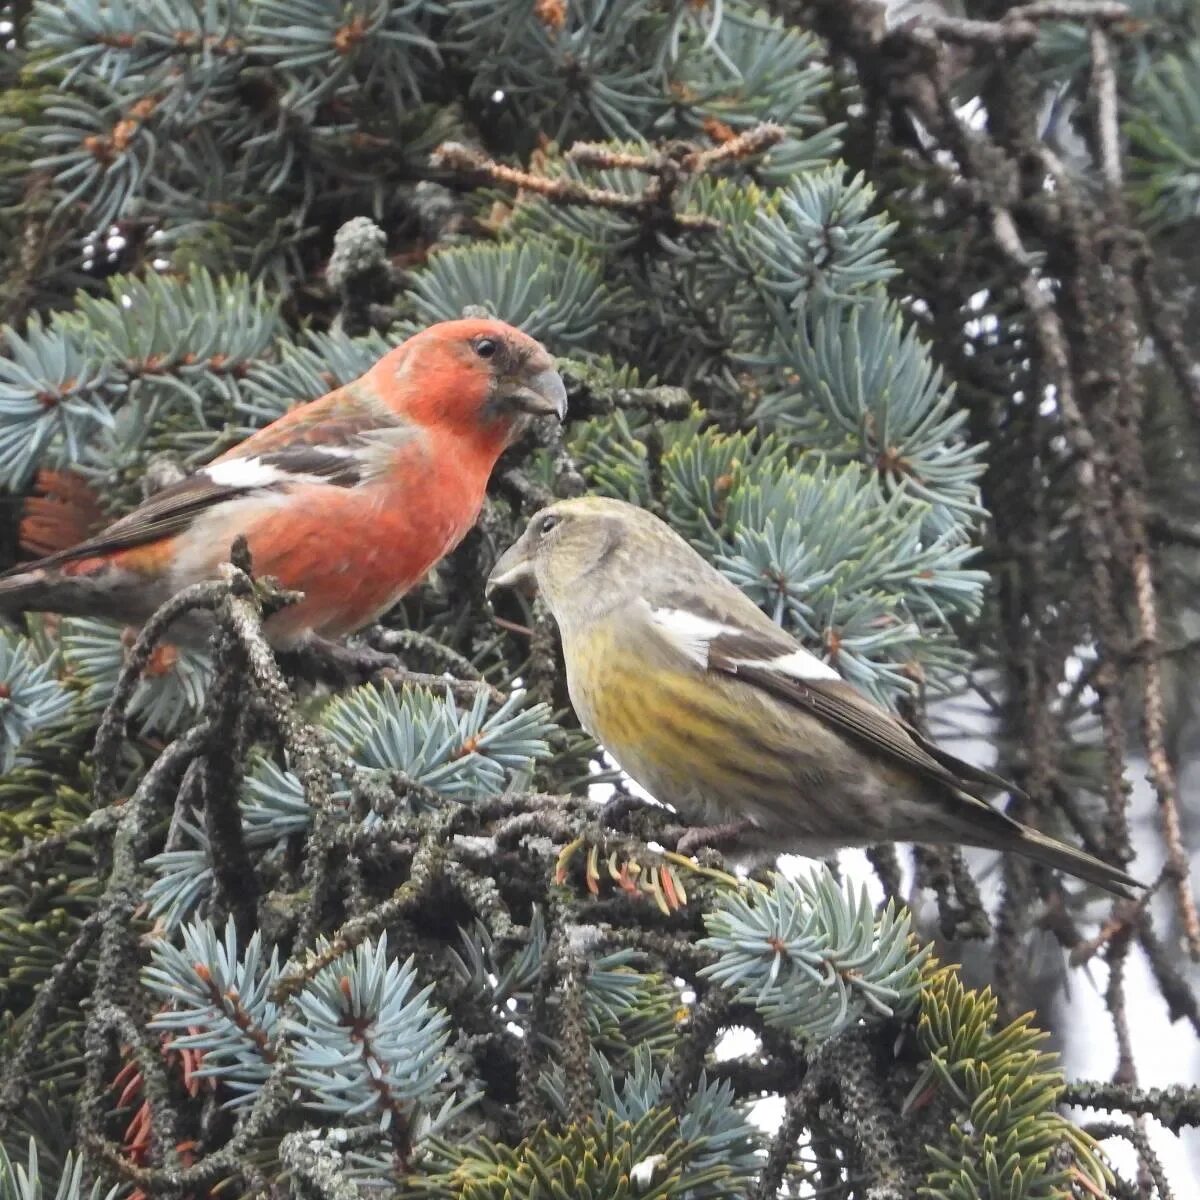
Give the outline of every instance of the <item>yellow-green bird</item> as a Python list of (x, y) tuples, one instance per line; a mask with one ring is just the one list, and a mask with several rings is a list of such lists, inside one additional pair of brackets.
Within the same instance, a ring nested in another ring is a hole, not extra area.
[(836, 849), (891, 841), (978, 846), (1016, 852), (1127, 897), (1142, 885), (1122, 870), (1015, 821), (986, 803), (989, 792), (1018, 790), (999, 777), (959, 760), (854, 690), (832, 667), (803, 648), (665, 523), (637, 506), (606, 498), (588, 497), (557, 502), (533, 515), (522, 537), (494, 564), (487, 589), (534, 583), (559, 624), (570, 696), (582, 725), (648, 793), (715, 837), (734, 838), (738, 852), (757, 858), (787, 852), (822, 856)]

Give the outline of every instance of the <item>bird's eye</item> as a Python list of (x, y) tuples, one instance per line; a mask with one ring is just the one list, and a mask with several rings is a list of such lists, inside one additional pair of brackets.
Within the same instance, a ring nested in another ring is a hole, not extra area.
[(545, 535), (560, 523), (560, 517), (555, 514), (547, 514), (538, 522), (538, 531), (540, 535)]
[(498, 349), (498, 343), (493, 339), (484, 337), (476, 340), (473, 345), (476, 353), (483, 359), (490, 359), (494, 357)]

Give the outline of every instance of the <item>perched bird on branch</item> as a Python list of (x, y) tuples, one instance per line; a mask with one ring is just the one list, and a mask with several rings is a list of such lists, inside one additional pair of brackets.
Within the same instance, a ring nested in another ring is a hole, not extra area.
[(495, 563), (487, 589), (532, 584), (539, 590), (561, 630), (570, 696), (581, 722), (633, 779), (688, 820), (705, 824), (685, 837), (688, 845), (732, 843), (737, 851), (759, 858), (786, 852), (822, 855), (838, 848), (892, 841), (980, 846), (1019, 853), (1127, 897), (1141, 885), (1124, 871), (1004, 816), (983, 799), (989, 792), (1018, 790), (999, 777), (950, 756), (910, 725), (861, 696), (830, 666), (804, 649), (666, 524), (641, 508), (616, 500), (587, 497), (555, 503), (534, 515), (522, 537)]
[(282, 416), (189, 477), (166, 488), (95, 536), (0, 576), (0, 612), (45, 611), (141, 624), (166, 600), (189, 584), (215, 577), (237, 536), (245, 535), (255, 572), (303, 594), (303, 599), (268, 618), (265, 633), (276, 647), (288, 648), (353, 633), (384, 613), (460, 541), (477, 519), (493, 464), (532, 414), (564, 417), (566, 390), (548, 352), (533, 339), (501, 321), (476, 319), (436, 323), (388, 353), (362, 377)]

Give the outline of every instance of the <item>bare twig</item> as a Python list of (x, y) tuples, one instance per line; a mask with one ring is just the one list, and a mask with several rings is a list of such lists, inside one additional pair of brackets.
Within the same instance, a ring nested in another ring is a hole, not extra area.
[(432, 161), (435, 166), (478, 174), (492, 182), (542, 197), (554, 204), (589, 207), (625, 212), (641, 220), (666, 220), (681, 230), (712, 230), (718, 228), (718, 221), (705, 215), (675, 211), (671, 203), (679, 178), (698, 175), (760, 155), (787, 136), (784, 128), (764, 122), (713, 147), (694, 147), (682, 142), (657, 153), (641, 154), (617, 151), (601, 144), (581, 143), (573, 146), (566, 156), (571, 161), (594, 169), (634, 169), (652, 177), (640, 192), (629, 194), (591, 185), (567, 175), (550, 176), (500, 163), (480, 151), (456, 142), (444, 142), (434, 153)]
[(1108, 526), (1114, 518), (1107, 460), (1079, 406), (1067, 338), (1060, 318), (1025, 247), (1011, 212), (1002, 206), (992, 206), (991, 219), (996, 244), (1018, 274), (1018, 286), (1033, 320), (1041, 356), (1053, 384), (1067, 437), (1076, 453), (1075, 468), (1079, 493), (1089, 498), (1078, 515), (1084, 529), (1083, 548), (1091, 573), (1091, 602), (1096, 614), (1099, 665), (1094, 683), (1100, 697), (1105, 736), (1110, 852), (1115, 858), (1128, 859), (1126, 751), (1122, 705), (1112, 659), (1112, 647), (1121, 624), (1116, 601)]
[[(633, 196), (589, 185), (567, 176), (548, 177), (498, 163), (484, 154), (459, 143), (447, 142), (438, 147), (433, 160), (435, 165), (482, 173), (496, 183), (541, 196), (555, 204), (585, 206), (629, 213), (640, 218), (649, 215), (659, 204), (658, 196), (647, 191)], [(683, 229), (710, 230), (718, 227), (713, 219), (695, 214), (671, 214), (671, 219)]]
[(1186, 1087), (1182, 1085), (1144, 1090), (1114, 1082), (1084, 1080), (1068, 1083), (1061, 1098), (1061, 1103), (1083, 1107), (1106, 1109), (1151, 1116), (1166, 1128), (1177, 1133), (1186, 1127), (1200, 1127), (1200, 1087)]
[(726, 163), (741, 161), (764, 153), (787, 135), (781, 126), (764, 122), (725, 140), (715, 147), (691, 148), (681, 145), (676, 154), (669, 151), (647, 154), (616, 151), (604, 143), (576, 143), (567, 152), (566, 157), (572, 162), (595, 169), (630, 169), (654, 175), (660, 175), (680, 169), (689, 174), (701, 174)]
[[(1189, 859), (1182, 840), (1177, 782), (1166, 744), (1166, 722), (1158, 648), (1159, 636), (1157, 604), (1146, 531), (1144, 471), (1138, 433), (1142, 410), (1136, 367), (1137, 333), (1133, 320), (1134, 297), (1129, 295), (1118, 314), (1123, 390), (1129, 412), (1117, 425), (1117, 435), (1123, 443), (1121, 461), (1133, 484), (1121, 494), (1121, 514), (1133, 552), (1131, 571), (1140, 645), (1145, 652), (1141, 666), (1143, 701), (1142, 728), (1152, 781), (1156, 791), (1175, 903), (1192, 959), (1200, 962), (1200, 917), (1189, 879)], [(1110, 218), (1117, 229), (1128, 228), (1121, 163), (1116, 72), (1106, 31), (1093, 24), (1089, 36), (1092, 59), (1092, 88), (1095, 99), (1095, 137)], [(1119, 292), (1129, 292), (1133, 265), (1127, 242), (1117, 238), (1112, 250)]]
[(6, 1129), (8, 1120), (19, 1111), (31, 1086), (39, 1046), (56, 1011), (83, 982), (79, 968), (99, 940), (105, 914), (99, 910), (89, 915), (43, 985), (24, 1019), (20, 1037), (0, 1072), (0, 1133)]
[(92, 812), (84, 821), (65, 830), (28, 843), (11, 855), (0, 859), (0, 878), (10, 878), (9, 873), (23, 867), (34, 866), (55, 855), (74, 842), (97, 840), (107, 837), (115, 828), (120, 818), (121, 810), (118, 804)]
[(1135, 281), (1145, 318), (1151, 334), (1190, 409), (1194, 421), (1200, 422), (1200, 367), (1189, 347), (1189, 343), (1175, 315), (1171, 312), (1155, 278), (1153, 258), (1144, 242), (1135, 259)]
[(127, 708), (158, 643), (177, 620), (196, 610), (214, 610), (226, 592), (226, 586), (219, 582), (210, 581), (193, 585), (183, 590), (157, 610), (141, 629), (124, 665), (97, 731), (93, 752), (95, 775), (93, 790), (98, 808), (106, 805), (112, 800), (115, 787), (114, 776), (124, 729)]
[(1084, 1131), (1094, 1138), (1101, 1141), (1111, 1138), (1121, 1138), (1128, 1141), (1136, 1150), (1139, 1161), (1146, 1169), (1157, 1193), (1157, 1200), (1174, 1200), (1174, 1193), (1170, 1186), (1162, 1163), (1151, 1144), (1144, 1128), (1137, 1124), (1125, 1124), (1114, 1122), (1095, 1122), (1084, 1127)]
[(1045, 21), (1078, 21), (1111, 24), (1129, 18), (1129, 8), (1122, 3), (1093, 2), (1089, 0), (1058, 0), (1054, 2), (1029, 4), (1009, 9), (996, 21), (955, 18), (934, 13), (924, 13), (905, 23), (915, 30), (928, 30), (944, 40), (956, 44), (996, 47), (1022, 46), (1033, 42), (1039, 34), (1039, 23)]

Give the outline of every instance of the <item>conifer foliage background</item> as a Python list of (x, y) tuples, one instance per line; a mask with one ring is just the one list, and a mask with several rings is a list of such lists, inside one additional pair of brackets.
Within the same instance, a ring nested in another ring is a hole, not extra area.
[[(189, 602), (214, 608), (220, 630), (208, 654), (179, 653), (98, 621), (38, 619), (0, 634), (0, 1195), (281, 1196), (1010, 1197), (1187, 1195), (1187, 1132), (1200, 1117), (1195, 1079), (1200, 924), (1189, 879), (1200, 809), (1194, 798), (1200, 375), (1193, 357), (1200, 164), (1200, 21), (1185, 0), (1061, 0), (887, 9), (871, 0), (146, 0), (23, 0), (3, 11), (0, 63), (0, 468), (10, 560), (61, 546), (289, 408), (357, 375), (411, 329), (479, 307), (528, 329), (559, 355), (572, 400), (564, 430), (537, 430), (502, 461), (480, 528), (367, 639), (403, 659), (402, 678), (324, 691), (282, 674), (257, 633), (262, 610), (280, 600), (241, 564)], [(589, 490), (620, 495), (657, 510), (781, 622), (867, 692), (951, 738), (957, 724), (1033, 797), (1018, 815), (1157, 881), (1147, 904), (1117, 903), (1016, 860), (888, 849), (749, 883), (671, 856), (664, 822), (637, 810), (602, 832), (588, 785), (620, 783), (570, 718), (552, 627), (538, 607), (481, 599), (488, 566), (544, 498)], [(1095, 1079), (1064, 1081), (1037, 1027), (1074, 1024), (1100, 989)], [(1155, 1024), (1181, 1048), (1175, 1087), (1140, 1087), (1139, 1035)]]

